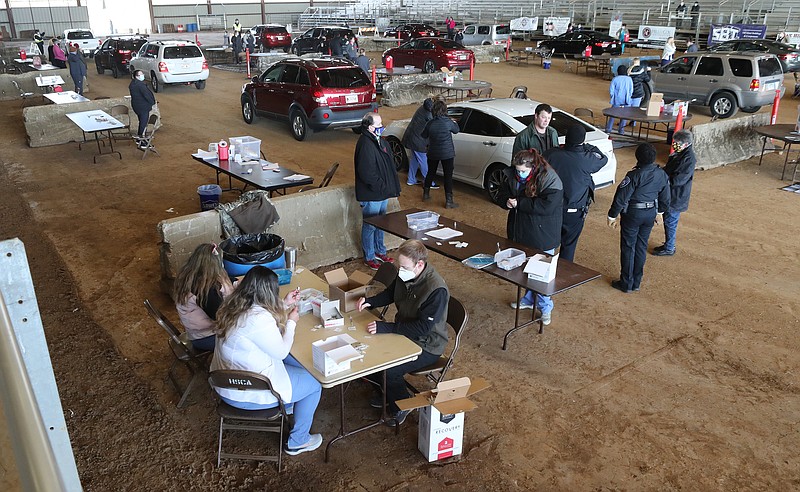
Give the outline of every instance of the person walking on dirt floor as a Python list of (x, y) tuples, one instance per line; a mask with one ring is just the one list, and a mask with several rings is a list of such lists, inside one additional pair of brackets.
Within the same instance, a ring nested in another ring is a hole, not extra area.
[(612, 204), (608, 212), (607, 222), (609, 227), (616, 228), (618, 219), (621, 213), (620, 248), (620, 261), (621, 265), (620, 278), (611, 282), (612, 287), (625, 293), (639, 291), (646, 259), (648, 242), (654, 223), (659, 224), (663, 215), (670, 207), (670, 195), (669, 180), (665, 172), (655, 164), (656, 150), (651, 144), (640, 144), (636, 150), (637, 164), (633, 170), (629, 171), (617, 187)]
[(84, 79), (87, 73), (87, 68), (77, 47), (72, 44), (69, 48), (70, 53), (67, 58), (69, 66), (70, 75), (72, 78), (75, 85), (75, 90), (78, 94), (83, 95)]
[(693, 150), (693, 137), (691, 132), (687, 130), (679, 130), (673, 135), (672, 150), (665, 165), (664, 170), (669, 178), (670, 190), (670, 204), (663, 217), (665, 236), (665, 241), (663, 245), (654, 248), (653, 255), (658, 256), (671, 256), (675, 254), (676, 250), (675, 240), (678, 223), (681, 213), (687, 211), (691, 192), (694, 172), (696, 164), (696, 157)]
[[(384, 130), (381, 117), (378, 113), (367, 113), (361, 120), (361, 135), (356, 145), (354, 158), (355, 176), (355, 196), (361, 207), (363, 219), (385, 214), (389, 198), (400, 196), (400, 186), (392, 152), (387, 143), (381, 136)], [(365, 264), (372, 270), (378, 270), (382, 262), (395, 262), (387, 254), (383, 231), (364, 221), (362, 225), (361, 238)]]
[(549, 125), (552, 118), (552, 106), (542, 103), (535, 108), (535, 116), (533, 122), (525, 129), (515, 136), (512, 152), (513, 157), (523, 150), (536, 149), (541, 155), (550, 148), (559, 147), (557, 130)]
[(560, 257), (573, 262), (578, 240), (583, 228), (585, 219), (594, 197), (594, 182), (591, 175), (604, 167), (608, 161), (608, 157), (594, 145), (584, 143), (586, 131), (583, 125), (573, 125), (567, 129), (566, 139), (564, 148), (557, 147), (550, 149), (544, 153), (544, 158), (557, 173), (562, 182), (564, 193), (561, 238)]
[(443, 168), (445, 193), (446, 199), (445, 208), (459, 208), (453, 198), (453, 177), (455, 150), (452, 135), (459, 132), (459, 125), (447, 115), (447, 104), (442, 100), (436, 100), (433, 105), (432, 110), (433, 117), (426, 125), (420, 136), (429, 140), (427, 155), (428, 168), (423, 187), (423, 201), (430, 200), (430, 190), (434, 184), (434, 177), (441, 162)]

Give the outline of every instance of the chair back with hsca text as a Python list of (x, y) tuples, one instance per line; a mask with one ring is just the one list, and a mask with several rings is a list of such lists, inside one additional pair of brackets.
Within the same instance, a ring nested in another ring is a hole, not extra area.
[[(169, 337), (168, 342), (175, 358), (168, 371), (167, 378), (181, 396), (177, 404), (177, 408), (183, 408), (191, 392), (206, 371), (207, 360), (211, 352), (196, 350), (193, 346), (186, 333), (181, 333), (149, 300), (145, 300), (144, 304), (151, 317), (165, 330)], [(182, 385), (174, 370), (180, 365), (184, 366), (190, 375), (188, 383)]]
[(314, 189), (327, 187), (330, 183), (338, 168), (340, 164), (338, 162), (334, 162), (328, 170), (319, 185), (320, 186), (307, 186), (300, 188), (299, 192), (308, 191)]
[[(217, 412), (220, 418), (217, 467), (223, 458), (230, 459), (264, 461), (276, 461), (280, 473), (284, 438), (284, 425), (288, 420), (286, 408), (278, 393), (274, 389), (269, 379), (261, 374), (247, 371), (229, 370), (215, 370), (210, 373), (208, 380), (211, 387), (215, 389), (222, 389), (246, 391), (270, 391), (278, 401), (278, 405), (272, 408), (260, 410), (243, 410), (230, 405), (221, 399), (216, 390), (217, 400)], [(223, 433), (227, 430), (233, 430), (249, 432), (267, 432), (279, 434), (278, 451), (276, 455), (252, 454), (247, 454), (223, 452)]]
[[(425, 375), (435, 385), (445, 380), (447, 373), (452, 366), (456, 355), (459, 349), (462, 336), (464, 332), (469, 319), (469, 315), (462, 303), (451, 295), (448, 306), (447, 324), (454, 332), (454, 341), (452, 349), (449, 355), (443, 354), (438, 361), (431, 365), (410, 373), (416, 376)], [(417, 393), (416, 389), (412, 387), (412, 390)]]
[(149, 116), (144, 136), (138, 138), (139, 149), (144, 151), (143, 152), (142, 160), (144, 160), (148, 152), (152, 152), (160, 156), (153, 143), (156, 132), (160, 127), (160, 119), (158, 114), (152, 113)]

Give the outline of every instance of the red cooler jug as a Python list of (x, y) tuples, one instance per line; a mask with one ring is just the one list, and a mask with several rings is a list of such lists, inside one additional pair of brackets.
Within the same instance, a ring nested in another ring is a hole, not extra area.
[(393, 57), (391, 56), (387, 56), (385, 60), (385, 68), (388, 69), (393, 69)]
[(589, 45), (585, 48), (584, 52), (584, 56), (587, 57), (591, 57), (592, 55), (592, 47), (593, 46)]
[(21, 49), (19, 53), (20, 57), (20, 59), (25, 60), (27, 59), (27, 55), (24, 49)]

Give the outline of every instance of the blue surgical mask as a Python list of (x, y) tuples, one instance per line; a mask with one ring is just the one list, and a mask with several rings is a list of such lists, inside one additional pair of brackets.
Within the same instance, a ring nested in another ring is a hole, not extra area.
[(385, 127), (383, 126), (379, 127), (376, 127), (374, 131), (375, 135), (379, 137), (384, 133)]
[(519, 177), (523, 179), (527, 178), (530, 174), (530, 169), (527, 169), (523, 171), (516, 170), (518, 171), (516, 171)]

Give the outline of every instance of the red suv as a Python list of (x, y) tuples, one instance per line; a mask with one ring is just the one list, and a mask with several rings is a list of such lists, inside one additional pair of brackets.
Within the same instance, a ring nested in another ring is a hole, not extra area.
[(421, 69), (426, 73), (432, 73), (443, 67), (451, 69), (469, 69), (474, 62), (474, 53), (459, 43), (448, 39), (438, 38), (417, 38), (407, 42), (398, 47), (386, 50), (383, 54), (384, 65), (387, 56), (392, 56), (394, 66), (412, 65)]
[(289, 120), (291, 132), (297, 141), (305, 140), (309, 130), (320, 131), (330, 128), (352, 128), (357, 130), (364, 115), (377, 110), (376, 93), (374, 87), (364, 71), (350, 62), (338, 59), (287, 58), (274, 64), (243, 86), (241, 98), (243, 120), (248, 124), (252, 123), (257, 115)]
[(264, 24), (257, 25), (250, 29), (262, 51), (270, 51), (277, 48), (281, 48), (284, 52), (288, 53), (292, 43), (292, 38), (284, 26), (276, 24)]

